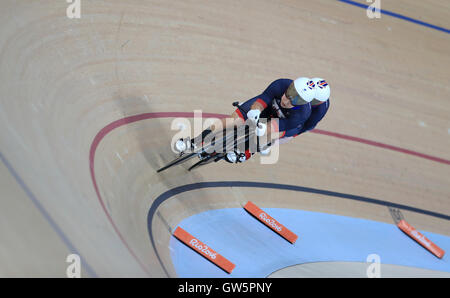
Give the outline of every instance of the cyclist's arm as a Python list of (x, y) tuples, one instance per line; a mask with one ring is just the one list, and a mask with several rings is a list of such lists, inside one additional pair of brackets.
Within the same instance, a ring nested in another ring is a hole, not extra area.
[(303, 127), (301, 129), (298, 134), (301, 134), (307, 131), (309, 131), (315, 128), (317, 124), (321, 121), (327, 112), (327, 111), (329, 107), (329, 100), (328, 100), (315, 109), (314, 112), (311, 113), (311, 115), (305, 123)]
[(287, 137), (292, 137), (298, 135), (304, 124), (303, 122), (298, 121), (298, 119), (281, 119), (277, 118), (271, 120), (270, 125), (268, 125), (268, 134), (270, 135), (270, 139), (273, 140), (279, 139)]
[(272, 82), (263, 92), (263, 93), (258, 96), (256, 101), (252, 105), (251, 109), (257, 109), (261, 111), (261, 112), (268, 107), (271, 106), (272, 102), (275, 98), (281, 98), (286, 90), (293, 81), (289, 79), (279, 79)]

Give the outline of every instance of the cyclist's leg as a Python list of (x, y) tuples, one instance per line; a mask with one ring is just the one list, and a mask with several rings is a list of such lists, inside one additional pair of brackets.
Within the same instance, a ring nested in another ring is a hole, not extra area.
[(219, 119), (202, 132), (202, 133), (191, 140), (191, 143), (198, 145), (202, 144), (203, 142), (210, 133), (216, 133), (222, 130), (223, 131), (230, 129), (235, 126), (239, 126), (244, 124), (246, 119), (246, 115), (252, 105), (257, 99), (250, 99), (240, 105), (240, 109), (236, 109), (231, 115), (231, 117)]

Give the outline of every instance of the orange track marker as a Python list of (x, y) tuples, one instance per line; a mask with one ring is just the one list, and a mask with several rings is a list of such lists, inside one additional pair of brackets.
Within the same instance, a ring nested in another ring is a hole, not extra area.
[(269, 215), (253, 203), (249, 201), (244, 207), (247, 211), (268, 227), (291, 243), (294, 244), (298, 238), (298, 236), (292, 232)]
[(432, 253), (439, 258), (443, 257), (445, 253), (445, 251), (443, 250), (428, 239), (414, 228), (410, 225), (404, 220), (401, 220), (397, 225), (400, 229), (410, 237), (416, 241)]
[(210, 248), (205, 244), (187, 232), (183, 229), (178, 226), (173, 235), (178, 239), (210, 261), (225, 271), (230, 274), (236, 266), (225, 258)]

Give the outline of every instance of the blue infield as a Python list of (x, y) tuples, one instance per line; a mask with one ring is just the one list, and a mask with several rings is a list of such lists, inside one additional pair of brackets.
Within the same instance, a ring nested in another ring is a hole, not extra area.
[[(208, 211), (194, 215), (182, 221), (179, 226), (186, 230), (235, 264), (236, 266), (232, 274), (228, 274), (173, 237), (170, 242), (172, 260), (178, 277), (265, 277), (276, 271), (289, 266), (313, 262), (367, 262), (367, 257), (372, 254), (378, 254), (382, 264), (399, 265), (445, 272), (450, 272), (450, 262), (447, 254), (440, 260), (406, 235), (394, 225), (369, 220), (309, 211), (275, 208), (262, 208), (266, 212), (299, 236), (294, 246), (259, 222), (242, 208), (228, 208)], [(419, 231), (448, 253), (450, 247), (450, 237), (424, 231)]]

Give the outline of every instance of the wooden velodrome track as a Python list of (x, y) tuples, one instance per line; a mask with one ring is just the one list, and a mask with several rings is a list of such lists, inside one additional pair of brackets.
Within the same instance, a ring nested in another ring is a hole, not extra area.
[[(393, 220), (386, 206), (398, 206), (407, 220), (417, 229), (450, 236), (450, 87), (450, 36), (447, 32), (383, 14), (381, 19), (369, 19), (364, 9), (342, 1), (330, 0), (300, 1), (202, 1), (81, 0), (81, 19), (69, 19), (66, 15), (67, 1), (24, 1), (2, 0), (0, 6), (0, 176), (1, 191), (0, 210), (0, 277), (66, 276), (66, 255), (73, 253), (81, 255), (83, 277), (177, 277), (171, 259), (169, 242), (173, 229), (185, 218), (208, 210), (241, 207), (249, 198), (261, 207), (298, 209), (365, 219), (392, 224)], [(258, 94), (274, 79), (319, 76), (326, 78), (332, 87), (331, 108), (315, 132), (307, 133), (282, 146), (278, 164), (260, 165), (258, 157), (238, 166), (221, 163), (188, 173), (184, 165), (159, 174), (155, 171), (174, 157), (169, 146), (174, 133), (170, 126), (176, 112), (191, 113), (195, 110), (223, 115), (232, 113), (231, 101), (243, 101)], [(197, 182), (246, 181), (299, 186), (377, 200), (378, 204), (362, 200), (347, 200), (322, 193), (303, 193), (255, 188), (226, 187), (197, 189), (154, 204), (157, 197), (177, 187)], [(437, 0), (415, 1), (383, 0), (381, 8), (443, 28), (450, 28), (450, 2)], [(293, 266), (277, 272), (276, 276), (354, 276), (356, 264), (336, 262)], [(419, 276), (425, 272), (413, 267), (385, 271), (402, 276)], [(447, 276), (444, 272), (426, 273)], [(138, 119), (129, 116), (145, 115)]]

